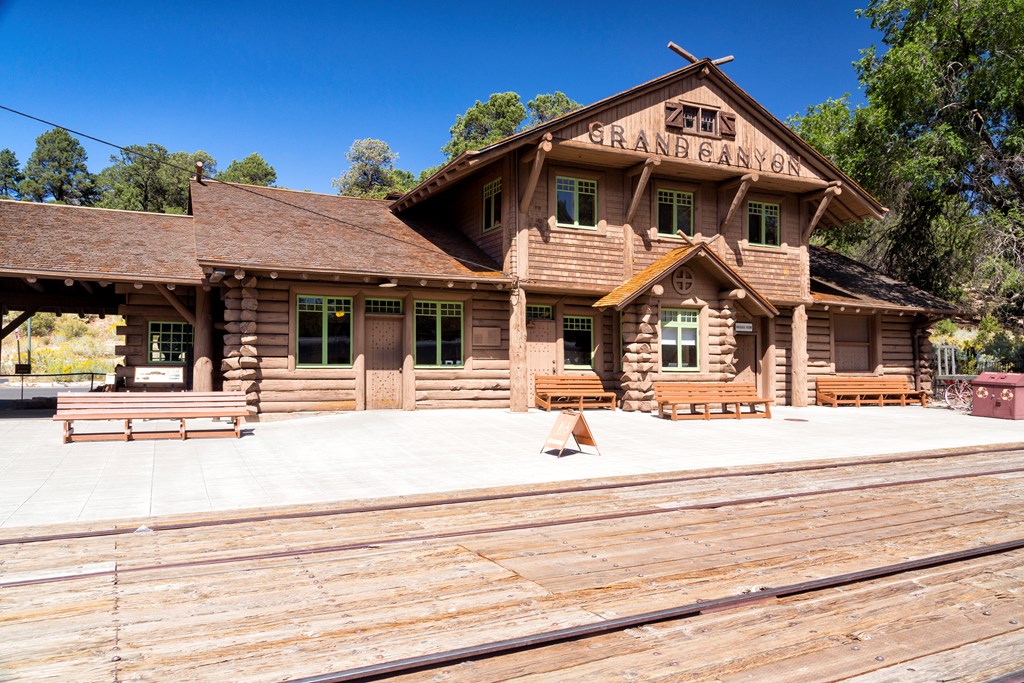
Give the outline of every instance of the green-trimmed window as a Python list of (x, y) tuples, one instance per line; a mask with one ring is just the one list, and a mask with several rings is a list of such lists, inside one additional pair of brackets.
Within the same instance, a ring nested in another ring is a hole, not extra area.
[(551, 305), (527, 305), (526, 310), (526, 317), (527, 321), (542, 320), (553, 320), (553, 313)]
[(415, 362), (416, 366), (463, 366), (462, 348), (463, 330), (463, 304), (459, 302), (443, 302), (415, 301), (415, 337), (416, 341)]
[(661, 309), (661, 361), (663, 370), (692, 371), (699, 371), (699, 315), (697, 311), (685, 309)]
[(592, 228), (597, 227), (597, 180), (592, 180), (557, 176), (556, 181), (556, 220), (558, 225), (575, 227)]
[(678, 230), (688, 236), (693, 236), (693, 194), (689, 192), (659, 189), (657, 193), (658, 207), (658, 223), (657, 227), (659, 235), (670, 236), (677, 236)]
[(352, 365), (352, 298), (331, 297), (312, 295), (297, 295), (296, 336), (296, 364), (305, 366)]
[(780, 205), (750, 201), (748, 205), (748, 241), (752, 244), (775, 246), (781, 246), (780, 231)]
[(498, 178), (484, 185), (483, 190), (483, 231), (485, 232), (501, 226), (502, 197), (501, 178)]
[(563, 344), (564, 354), (563, 359), (565, 367), (574, 368), (593, 368), (593, 318), (582, 316), (564, 316), (563, 321)]
[(148, 337), (149, 343), (148, 362), (155, 364), (174, 364), (187, 363), (192, 351), (193, 341), (193, 329), (190, 324), (182, 322), (150, 322), (148, 326)]
[(367, 298), (365, 301), (365, 313), (369, 314), (384, 315), (402, 315), (403, 311), (403, 301), (399, 299)]

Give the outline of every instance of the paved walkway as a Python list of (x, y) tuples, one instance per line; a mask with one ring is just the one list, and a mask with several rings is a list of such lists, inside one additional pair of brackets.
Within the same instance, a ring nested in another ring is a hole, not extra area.
[(557, 415), (536, 411), (516, 415), (504, 410), (375, 411), (302, 418), (250, 425), (244, 438), (60, 444), (61, 427), (44, 413), (0, 412), (0, 525), (6, 527), (282, 505), (703, 468), (871, 455), (997, 443), (1024, 442), (1024, 422), (969, 417), (939, 408), (778, 408), (772, 420), (729, 420), (672, 422), (637, 413), (589, 411), (585, 414), (602, 452), (598, 457), (589, 448), (559, 457), (539, 452)]

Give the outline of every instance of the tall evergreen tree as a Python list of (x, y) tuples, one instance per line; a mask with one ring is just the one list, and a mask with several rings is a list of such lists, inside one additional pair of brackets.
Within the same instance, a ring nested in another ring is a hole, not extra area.
[(36, 140), (36, 148), (24, 166), (24, 178), (19, 187), (20, 194), (39, 203), (48, 199), (61, 203), (90, 205), (95, 197), (94, 176), (88, 172), (87, 155), (79, 141), (62, 128), (55, 128), (40, 135)]
[(348, 170), (339, 178), (332, 182), (341, 195), (358, 197), (381, 198), (392, 192), (406, 192), (415, 185), (415, 179), (412, 173), (393, 167), (399, 157), (384, 140), (369, 139), (355, 140), (345, 156), (350, 165)]
[(217, 175), (217, 179), (226, 182), (239, 183), (262, 186), (272, 186), (276, 182), (277, 176), (275, 169), (271, 166), (258, 153), (254, 153), (241, 160), (233, 160), (226, 169)]
[(550, 94), (539, 94), (527, 103), (529, 117), (526, 123), (526, 127), (533, 127), (581, 108), (581, 104), (573, 100), (560, 90)]
[(0, 151), (0, 193), (8, 198), (15, 199), (19, 198), (18, 187), (24, 178), (20, 165), (13, 151), (9, 149), (5, 148)]
[(127, 147), (118, 155), (111, 156), (111, 165), (99, 174), (98, 181), (102, 194), (98, 205), (105, 208), (168, 213), (183, 213), (187, 210), (188, 190), (188, 179), (196, 161), (204, 161), (204, 173), (216, 173), (216, 163), (210, 155), (201, 151), (193, 153), (181, 152), (170, 153), (164, 146), (154, 143), (143, 145), (132, 145)]
[(450, 160), (469, 150), (481, 149), (515, 133), (526, 119), (527, 112), (518, 94), (514, 92), (493, 93), (486, 102), (478, 101), (462, 115), (457, 115), (455, 124), (450, 129), (451, 139), (440, 149)]

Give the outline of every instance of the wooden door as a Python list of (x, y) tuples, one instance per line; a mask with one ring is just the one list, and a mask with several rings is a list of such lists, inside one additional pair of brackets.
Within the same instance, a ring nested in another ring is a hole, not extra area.
[(366, 321), (366, 409), (402, 409), (402, 340), (403, 322), (401, 318), (393, 317), (375, 317), (367, 316)]
[(532, 405), (535, 393), (535, 375), (553, 375), (556, 371), (556, 344), (555, 322), (551, 320), (535, 320), (528, 323), (527, 338), (528, 393), (530, 405)]
[(757, 385), (758, 365), (757, 335), (753, 334), (742, 334), (736, 336), (737, 349), (735, 358), (736, 374), (735, 381), (739, 383), (752, 383)]

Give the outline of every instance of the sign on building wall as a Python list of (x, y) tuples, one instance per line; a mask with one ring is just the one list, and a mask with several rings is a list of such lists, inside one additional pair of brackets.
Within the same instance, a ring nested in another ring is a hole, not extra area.
[(151, 367), (141, 366), (134, 369), (134, 381), (138, 384), (142, 383), (157, 384), (178, 384), (184, 382), (184, 367)]

